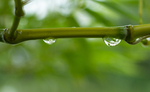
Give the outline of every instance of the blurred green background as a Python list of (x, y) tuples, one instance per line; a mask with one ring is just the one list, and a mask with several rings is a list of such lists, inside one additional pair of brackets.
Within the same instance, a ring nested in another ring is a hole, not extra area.
[[(14, 45), (10, 45), (5, 43), (0, 43), (0, 92), (150, 92), (150, 47), (143, 47), (140, 43), (136, 45), (130, 45), (123, 41), (119, 45), (115, 47), (107, 47), (101, 38), (71, 38), (69, 39), (57, 39), (56, 43), (49, 45), (43, 42), (43, 40), (36, 40), (23, 42), (19, 44)], [(139, 24), (139, 0), (31, 0), (31, 2), (24, 7), (26, 13), (25, 17), (23, 17), (19, 26), (20, 29), (45, 28), (72, 27), (103, 27), (120, 26), (132, 24), (135, 25)], [(13, 0), (0, 0), (0, 29), (6, 28), (10, 28), (13, 21), (14, 13), (14, 4)], [(150, 20), (150, 0), (143, 0), (143, 18), (144, 24), (148, 24)]]

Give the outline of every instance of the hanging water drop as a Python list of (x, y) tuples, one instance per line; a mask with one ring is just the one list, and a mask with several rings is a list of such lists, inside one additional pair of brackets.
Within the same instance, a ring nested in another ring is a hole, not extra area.
[(56, 42), (56, 39), (48, 38), (42, 40), (44, 41), (44, 42), (50, 45)]
[(143, 46), (146, 47), (148, 47), (150, 44), (150, 37), (147, 38), (141, 41)]
[(103, 38), (104, 41), (107, 46), (114, 46), (118, 45), (121, 41), (122, 40), (114, 38), (106, 37), (108, 38)]

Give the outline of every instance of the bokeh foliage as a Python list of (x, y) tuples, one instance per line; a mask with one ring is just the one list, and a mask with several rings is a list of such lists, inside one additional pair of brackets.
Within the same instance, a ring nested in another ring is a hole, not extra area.
[[(75, 38), (71, 39), (57, 39), (56, 43), (52, 45), (45, 44), (42, 40), (38, 40), (28, 41), (18, 44), (14, 45), (4, 44), (6, 43), (0, 43), (0, 92), (64, 92), (150, 92), (150, 76), (149, 72), (150, 62), (149, 64), (150, 56), (149, 58), (150, 48), (148, 47), (143, 47), (140, 43), (136, 45), (130, 45), (122, 41), (118, 46), (114, 47), (107, 47), (101, 38)], [(54, 0), (44, 0), (43, 1), (47, 2), (49, 6), (44, 17), (42, 13), (35, 13), (37, 12), (28, 13), (23, 17), (19, 26), (20, 29), (35, 28), (47, 28), (70, 27), (90, 27), (113, 26), (119, 26), (131, 24), (139, 24), (139, 20), (138, 7), (139, 3), (138, 0), (63, 0), (67, 2), (64, 4), (60, 4), (55, 6)], [(9, 28), (13, 20), (14, 14), (14, 4), (13, 0), (0, 0), (0, 28)], [(145, 24), (150, 22), (150, 17), (149, 19), (150, 14), (150, 0), (143, 0), (144, 4), (143, 15), (143, 20)], [(35, 8), (32, 4), (43, 0), (33, 0), (33, 1), (24, 7), (30, 9)], [(38, 4), (39, 9), (43, 7), (42, 4)], [(51, 4), (53, 7), (49, 8)], [(55, 0), (61, 2), (61, 0)]]

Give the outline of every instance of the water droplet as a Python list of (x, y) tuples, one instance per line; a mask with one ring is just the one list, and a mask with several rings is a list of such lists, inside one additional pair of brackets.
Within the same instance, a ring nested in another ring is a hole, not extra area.
[(150, 44), (150, 37), (148, 38), (147, 38), (141, 41), (143, 46), (146, 47), (148, 47)]
[(107, 46), (114, 46), (118, 45), (121, 41), (122, 40), (114, 38), (106, 37), (108, 38), (103, 38), (104, 41)]
[(56, 42), (56, 39), (51, 38), (47, 38), (42, 40), (44, 41), (44, 42), (50, 45)]

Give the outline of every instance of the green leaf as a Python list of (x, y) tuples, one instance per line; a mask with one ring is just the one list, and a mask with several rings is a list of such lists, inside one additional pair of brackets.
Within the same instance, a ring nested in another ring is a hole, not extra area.
[(85, 11), (87, 12), (95, 18), (97, 22), (98, 21), (100, 23), (102, 23), (107, 26), (112, 26), (113, 25), (112, 22), (111, 22), (100, 13), (92, 11), (91, 9), (86, 8)]
[[(137, 16), (136, 17), (136, 13), (135, 15), (134, 12), (130, 6), (125, 6), (122, 4), (121, 4), (114, 2), (101, 2), (95, 1), (101, 5), (105, 5), (103, 6), (107, 7), (114, 12), (117, 12), (115, 13), (122, 15), (120, 16), (125, 17), (129, 19), (130, 21), (130, 19), (136, 21), (138, 21), (139, 20)], [(137, 10), (137, 12), (138, 12), (138, 11)]]

